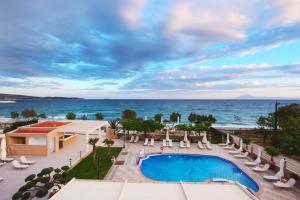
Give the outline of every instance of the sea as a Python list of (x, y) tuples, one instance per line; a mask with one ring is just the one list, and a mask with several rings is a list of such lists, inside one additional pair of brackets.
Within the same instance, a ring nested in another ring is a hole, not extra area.
[[(217, 120), (215, 126), (224, 127), (229, 127), (252, 128), (256, 126), (256, 121), (259, 116), (274, 112), (275, 108), (275, 100), (140, 100), (123, 100), (107, 99), (99, 100), (77, 99), (57, 99), (55, 100), (19, 100), (14, 103), (0, 103), (0, 118), (5, 118), (10, 117), (10, 112), (15, 111), (20, 112), (26, 108), (33, 108), (38, 113), (46, 113), (49, 119), (58, 120), (64, 119), (67, 112), (75, 112), (78, 118), (87, 113), (88, 119), (95, 119), (95, 113), (99, 112), (103, 113), (106, 120), (121, 118), (122, 111), (126, 109), (131, 109), (136, 111), (138, 117), (149, 119), (153, 118), (154, 114), (161, 113), (164, 115), (164, 119), (169, 119), (169, 115), (173, 112), (179, 112), (182, 117), (182, 123), (188, 122), (187, 118), (190, 113), (193, 112), (204, 115), (212, 114)], [(296, 103), (300, 104), (300, 100), (279, 100), (280, 106)]]

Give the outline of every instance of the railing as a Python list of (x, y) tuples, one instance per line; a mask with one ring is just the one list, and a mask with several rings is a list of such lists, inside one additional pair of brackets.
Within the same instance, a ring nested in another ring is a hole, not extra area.
[[(286, 168), (289, 171), (299, 176), (300, 176), (300, 162), (297, 161), (289, 157), (284, 156), (280, 155), (281, 156), (274, 157), (274, 162), (277, 167), (279, 167), (279, 165), (280, 159), (285, 158), (286, 158), (287, 163)], [(256, 153), (257, 148), (261, 148), (262, 149), (262, 153), (261, 158), (269, 162), (271, 162), (271, 156), (263, 149), (265, 148), (256, 144), (251, 144), (251, 146), (253, 146), (254, 151), (252, 152), (256, 155), (257, 151)], [(233, 142), (238, 145), (239, 145), (239, 140), (241, 139), (237, 136), (230, 136), (233, 138)], [(247, 149), (251, 149), (253, 147), (251, 147)]]

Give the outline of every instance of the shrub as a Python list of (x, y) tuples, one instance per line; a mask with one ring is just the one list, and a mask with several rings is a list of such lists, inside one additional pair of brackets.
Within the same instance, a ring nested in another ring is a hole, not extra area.
[(272, 146), (268, 147), (265, 149), (267, 153), (271, 156), (271, 161), (273, 162), (274, 161), (273, 158), (274, 156), (278, 156), (280, 152), (278, 149)]
[(72, 120), (76, 119), (76, 114), (72, 112), (68, 112), (70, 113), (67, 113), (66, 117), (68, 120)]
[(36, 119), (31, 119), (33, 120), (23, 121), (14, 122), (11, 126), (4, 129), (4, 133), (6, 133), (14, 130), (21, 126), (23, 126), (37, 123), (39, 121)]
[(34, 174), (30, 174), (32, 175), (27, 176), (25, 180), (25, 182), (31, 181), (37, 176)]
[(46, 188), (42, 188), (37, 191), (35, 196), (41, 198), (41, 197), (45, 197), (48, 193), (48, 190)]
[(31, 193), (29, 192), (25, 192), (22, 197), (21, 200), (26, 200), (30, 198), (31, 197)]
[(22, 198), (23, 194), (22, 192), (18, 192), (16, 193), (12, 196), (12, 200), (17, 200)]

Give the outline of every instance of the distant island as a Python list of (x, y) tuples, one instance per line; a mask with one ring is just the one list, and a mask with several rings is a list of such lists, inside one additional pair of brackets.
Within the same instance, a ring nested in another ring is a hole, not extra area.
[(30, 96), (24, 95), (10, 94), (6, 94), (0, 93), (0, 101), (7, 101), (24, 100), (47, 100), (64, 99), (82, 99), (84, 98), (68, 97), (44, 97)]

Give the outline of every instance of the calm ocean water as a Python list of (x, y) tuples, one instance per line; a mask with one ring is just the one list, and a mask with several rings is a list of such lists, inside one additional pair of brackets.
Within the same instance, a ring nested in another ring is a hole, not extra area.
[[(183, 122), (187, 122), (187, 117), (191, 111), (200, 114), (211, 114), (215, 116), (217, 120), (217, 125), (222, 126), (227, 126), (250, 127), (254, 126), (257, 117), (274, 111), (275, 100), (24, 100), (9, 104), (0, 103), (0, 117), (9, 117), (11, 111), (21, 111), (25, 108), (34, 108), (39, 113), (45, 112), (50, 117), (57, 119), (63, 119), (67, 112), (75, 112), (77, 116), (81, 116), (87, 112), (89, 119), (93, 119), (96, 112), (102, 112), (106, 119), (120, 118), (123, 110), (128, 108), (136, 111), (139, 117), (144, 118), (146, 115), (148, 119), (152, 118), (155, 114), (160, 112), (164, 114), (164, 118), (168, 118), (169, 114), (174, 111), (181, 113)], [(292, 103), (300, 103), (300, 100), (281, 100), (282, 105)]]

